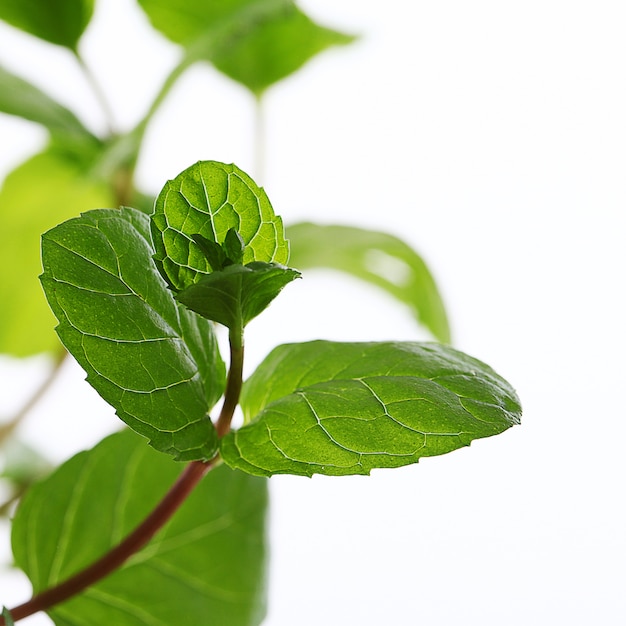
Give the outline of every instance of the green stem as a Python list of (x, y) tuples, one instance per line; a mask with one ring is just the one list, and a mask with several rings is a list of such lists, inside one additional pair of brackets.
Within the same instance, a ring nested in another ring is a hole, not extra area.
[(230, 363), (224, 400), (216, 426), (217, 433), (220, 438), (229, 432), (234, 412), (239, 402), (243, 379), (244, 348), (243, 343), (243, 330), (239, 328), (236, 332), (231, 329), (229, 336), (230, 354)]
[[(144, 547), (175, 513), (200, 481), (217, 462), (218, 456), (207, 462), (195, 461), (188, 464), (177, 480), (151, 514), (125, 539), (94, 563), (65, 581), (34, 596), (28, 601), (9, 611), (13, 619), (17, 621), (40, 611), (44, 611), (76, 595), (122, 566), (127, 559)], [(0, 625), (6, 624), (4, 618), (0, 618)]]
[(74, 53), (75, 57), (91, 89), (103, 112), (107, 129), (109, 135), (115, 135), (115, 125), (113, 112), (109, 102), (101, 86), (93, 73), (81, 55), (76, 50)]
[(254, 141), (254, 171), (256, 180), (262, 185), (265, 173), (266, 131), (266, 119), (262, 95), (257, 95), (255, 99)]

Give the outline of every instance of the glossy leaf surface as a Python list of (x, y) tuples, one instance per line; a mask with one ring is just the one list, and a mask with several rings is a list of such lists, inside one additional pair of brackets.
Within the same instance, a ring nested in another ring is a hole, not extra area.
[[(209, 472), (163, 530), (143, 549), (118, 570), (92, 587), (49, 612), (57, 626), (120, 626), (226, 624), (230, 626), (255, 626), (261, 622), (265, 612), (266, 575), (265, 514), (267, 503), (267, 481), (232, 471), (223, 465)], [(69, 460), (47, 479), (30, 490), (19, 507), (14, 523), (12, 541), (16, 562), (28, 575), (36, 592), (62, 581), (91, 563), (116, 545), (146, 517), (180, 474), (181, 466), (151, 449), (131, 431), (125, 431), (107, 438), (90, 451), (81, 453)]]
[(94, 6), (94, 0), (1, 0), (0, 5), (0, 18), (12, 25), (35, 36), (52, 43), (76, 50), (78, 41), (92, 17)]
[(318, 341), (308, 343), (279, 346), (266, 359), (246, 383), (241, 401), (248, 424), (222, 439), (222, 456), (228, 465), (256, 475), (289, 474), (310, 475), (317, 473), (331, 475), (368, 474), (372, 468), (397, 467), (417, 462), (421, 457), (443, 454), (469, 444), (473, 439), (495, 435), (518, 423), (522, 411), (512, 387), (484, 363), (446, 346), (431, 343), (341, 343)]
[(47, 128), (52, 135), (68, 143), (89, 143), (97, 145), (98, 141), (84, 126), (72, 112), (30, 83), (0, 66), (0, 112), (21, 117), (40, 124)]
[(0, 285), (0, 302), (5, 303), (0, 309), (0, 352), (23, 356), (60, 349), (54, 329), (55, 321), (42, 291), (37, 277), (41, 273), (40, 246), (41, 234), (60, 222), (75, 216), (87, 208), (111, 205), (113, 201), (110, 190), (103, 184), (86, 176), (81, 165), (55, 151), (49, 150), (30, 159), (8, 175), (0, 192), (0, 265), (3, 269)]
[(88, 374), (87, 380), (131, 428), (150, 439), (151, 445), (182, 460), (210, 458), (215, 451), (216, 441), (215, 429), (207, 414), (224, 390), (224, 366), (219, 356), (212, 324), (176, 303), (153, 263), (148, 216), (133, 209), (89, 211), (52, 229), (43, 236), (42, 252), (44, 269), (42, 281), (49, 303), (59, 321), (57, 331), (62, 341)]
[(429, 330), (436, 339), (445, 343), (450, 342), (450, 331), (444, 304), (434, 279), (421, 257), (408, 245), (392, 235), (359, 228), (336, 225), (321, 225), (310, 223), (301, 223), (288, 226), (291, 248), (291, 264), (301, 270), (312, 268), (327, 268), (342, 271), (381, 288), (398, 300), (409, 306), (414, 317)]
[(220, 323), (232, 329), (241, 329), (250, 321), (262, 312), (287, 284), (300, 276), (299, 272), (280, 265), (256, 262), (245, 265), (232, 265), (203, 277), (199, 282), (179, 293), (176, 298), (189, 308), (202, 316)]
[(264, 190), (256, 185), (250, 177), (234, 165), (228, 165), (212, 161), (204, 161), (195, 164), (167, 183), (157, 198), (151, 225), (157, 267), (173, 289), (182, 291), (213, 271), (201, 244), (193, 237), (199, 235), (209, 241), (222, 244), (229, 229), (236, 229), (244, 242), (243, 264), (255, 261), (285, 264), (289, 255), (289, 248), (285, 236), (281, 218), (276, 216)]

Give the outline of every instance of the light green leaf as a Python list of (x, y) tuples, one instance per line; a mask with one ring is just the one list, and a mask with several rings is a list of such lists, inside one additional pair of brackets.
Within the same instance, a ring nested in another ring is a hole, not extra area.
[(92, 17), (94, 6), (94, 0), (1, 0), (0, 5), (0, 19), (20, 29), (47, 41), (56, 44), (75, 50), (81, 36)]
[(277, 264), (254, 262), (247, 265), (231, 265), (203, 277), (200, 281), (177, 294), (177, 299), (192, 310), (208, 319), (216, 321), (232, 329), (243, 329), (251, 320), (262, 312), (287, 284), (300, 276), (299, 272)]
[(37, 277), (41, 270), (40, 257), (40, 238), (42, 233), (62, 221), (75, 216), (88, 208), (111, 205), (113, 201), (110, 189), (102, 183), (85, 176), (81, 165), (58, 152), (47, 150), (24, 163), (8, 175), (0, 192), (0, 303), (0, 352), (23, 356), (59, 349), (59, 344), (53, 329), (55, 321), (43, 294)]
[(259, 96), (267, 87), (294, 72), (312, 57), (330, 46), (352, 42), (354, 38), (316, 24), (300, 11), (291, 0), (224, 0), (220, 2), (206, 2), (202, 0), (185, 0), (174, 5), (166, 0), (139, 0), (140, 4), (149, 17), (153, 25), (173, 41), (186, 46), (190, 60), (204, 59), (214, 63), (217, 68)]
[(149, 438), (152, 446), (181, 460), (208, 459), (215, 453), (216, 434), (208, 412), (222, 394), (224, 387), (224, 366), (219, 355), (212, 324), (177, 304), (152, 262), (148, 215), (133, 209), (101, 209), (87, 212), (54, 228), (43, 236), (42, 249), (44, 272), (41, 280), (50, 305), (59, 321), (57, 331), (63, 343), (88, 374), (87, 379), (100, 395), (116, 409), (118, 416), (137, 432)]
[(72, 112), (30, 83), (0, 66), (0, 112), (20, 117), (40, 124), (46, 127), (54, 137), (70, 145), (79, 144), (98, 145), (98, 139), (89, 131), (85, 127)]
[[(50, 615), (57, 626), (155, 626), (159, 625), (194, 626), (209, 624), (236, 626), (257, 626), (265, 615), (266, 576), (265, 513), (267, 505), (267, 481), (229, 470), (223, 465), (209, 472), (163, 530), (141, 551), (130, 559), (123, 567), (77, 596), (51, 610)], [(152, 450), (129, 430), (107, 438), (90, 451), (81, 453), (68, 461), (46, 480), (30, 489), (18, 510), (13, 524), (12, 543), (16, 563), (28, 574), (36, 593), (56, 584), (84, 568), (117, 544), (147, 516), (178, 476), (181, 466)]]
[(174, 290), (183, 290), (213, 271), (202, 246), (193, 236), (199, 235), (210, 241), (222, 244), (229, 229), (236, 229), (244, 243), (243, 264), (255, 261), (285, 264), (289, 255), (289, 248), (285, 236), (281, 218), (276, 216), (264, 190), (256, 185), (250, 177), (234, 165), (228, 165), (212, 161), (203, 161), (195, 164), (167, 183), (157, 198), (151, 224), (152, 236), (156, 252), (155, 260), (160, 272)]
[(241, 401), (248, 424), (223, 438), (221, 450), (224, 461), (232, 467), (257, 475), (286, 473), (310, 476), (315, 473), (330, 475), (367, 474), (374, 468), (397, 467), (417, 462), (421, 457), (443, 454), (469, 444), (473, 439), (495, 435), (520, 422), (521, 408), (514, 390), (487, 365), (447, 346), (431, 343), (340, 343), (317, 341), (308, 343), (278, 346), (266, 359), (245, 384)]
[(270, 86), (295, 72), (314, 56), (332, 46), (350, 44), (355, 38), (315, 23), (295, 6), (291, 6), (275, 16), (275, 19), (262, 22), (235, 45), (221, 47), (211, 60), (217, 68), (233, 79), (244, 85), (254, 93), (259, 96)]
[(153, 26), (174, 42), (185, 45), (219, 25), (229, 22), (235, 17), (243, 18), (248, 10), (251, 14), (256, 7), (259, 11), (264, 7), (269, 7), (274, 10), (288, 6), (292, 4), (292, 0), (220, 0), (220, 2), (206, 2), (206, 0), (180, 0), (175, 4), (168, 0), (138, 0), (140, 6), (144, 10)]
[(291, 264), (301, 270), (312, 268), (327, 268), (342, 271), (379, 287), (409, 307), (415, 318), (429, 330), (436, 339), (445, 343), (450, 342), (450, 331), (444, 304), (433, 277), (421, 257), (408, 245), (394, 236), (380, 232), (345, 226), (301, 223), (288, 226), (291, 249)]

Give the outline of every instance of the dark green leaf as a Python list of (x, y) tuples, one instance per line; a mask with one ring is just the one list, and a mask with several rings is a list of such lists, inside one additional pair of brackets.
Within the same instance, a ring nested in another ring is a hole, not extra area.
[(94, 5), (94, 0), (1, 0), (0, 5), (0, 19), (20, 29), (47, 41), (76, 50), (78, 41), (92, 17)]
[(154, 244), (156, 250), (155, 261), (162, 274), (173, 289), (182, 290), (197, 282), (212, 271), (211, 265), (195, 235), (199, 235), (207, 240), (222, 244), (229, 229), (236, 229), (244, 243), (243, 264), (254, 261), (286, 263), (289, 253), (288, 244), (284, 237), (282, 219), (275, 214), (264, 190), (258, 187), (250, 177), (234, 165), (228, 165), (212, 161), (203, 161), (195, 164), (167, 183), (157, 198), (151, 227)]
[(154, 26), (172, 40), (186, 47), (191, 60), (203, 59), (213, 62), (219, 69), (257, 94), (262, 93), (267, 87), (294, 72), (313, 56), (332, 45), (350, 43), (354, 38), (333, 30), (317, 25), (301, 12), (291, 0), (224, 0), (220, 2), (206, 2), (202, 0), (185, 0), (174, 5), (166, 0), (139, 0)]
[(8, 175), (0, 192), (0, 270), (2, 277), (0, 284), (0, 351), (17, 356), (25, 356), (60, 348), (54, 330), (54, 318), (47, 304), (37, 277), (41, 270), (40, 253), (40, 238), (42, 233), (62, 221), (77, 215), (83, 210), (93, 207), (112, 205), (113, 201), (109, 188), (102, 183), (85, 176), (82, 166), (60, 153), (49, 150), (30, 159)]
[(291, 247), (291, 264), (302, 270), (309, 268), (328, 268), (342, 271), (382, 288), (391, 295), (409, 306), (414, 316), (440, 341), (446, 343), (450, 342), (450, 330), (443, 302), (434, 280), (426, 265), (419, 255), (405, 243), (392, 235), (353, 227), (332, 225), (326, 226), (309, 223), (299, 223), (288, 227)]
[(178, 293), (177, 299), (192, 310), (208, 319), (216, 321), (232, 329), (241, 329), (251, 320), (263, 311), (287, 284), (300, 276), (299, 272), (280, 265), (256, 262), (245, 265), (230, 265), (221, 270), (205, 276), (197, 283)]
[[(267, 503), (267, 482), (220, 466), (206, 476), (164, 529), (140, 552), (131, 558), (122, 568), (84, 592), (49, 612), (57, 626), (154, 626), (158, 625), (195, 626), (206, 624), (237, 626), (257, 626), (265, 614), (266, 573), (265, 514)], [(119, 542), (141, 522), (163, 496), (180, 472), (180, 465), (150, 449), (141, 439), (128, 430), (107, 438), (92, 450), (75, 456), (44, 481), (31, 489), (18, 509), (13, 526), (12, 541), (16, 563), (28, 574), (36, 593), (60, 582), (90, 564)]]
[(103, 398), (114, 406), (120, 418), (137, 432), (149, 438), (151, 445), (182, 460), (210, 458), (215, 451), (216, 433), (207, 413), (219, 398), (224, 388), (224, 366), (219, 356), (212, 324), (177, 304), (152, 262), (148, 215), (132, 209), (90, 211), (51, 230), (43, 236), (42, 251), (44, 270), (42, 283), (51, 307), (60, 322), (57, 331), (62, 341), (88, 374), (87, 379)]
[(222, 439), (222, 457), (231, 466), (259, 476), (283, 473), (306, 475), (317, 473), (332, 475), (367, 474), (374, 468), (397, 467), (417, 462), (422, 457), (442, 454), (470, 444), (473, 439), (495, 435), (518, 423), (522, 411), (512, 387), (484, 363), (444, 345), (431, 343), (338, 343), (318, 341), (309, 343), (279, 346), (269, 355), (244, 386), (241, 402), (248, 424)]
[(46, 127), (56, 139), (71, 145), (84, 143), (89, 145), (98, 146), (98, 139), (85, 128), (72, 112), (67, 109), (33, 85), (0, 66), (0, 112), (20, 117), (40, 124)]
[(217, 68), (258, 95), (262, 94), (268, 87), (295, 72), (314, 56), (332, 46), (351, 43), (355, 38), (315, 23), (295, 6), (291, 6), (280, 13), (274, 19), (262, 22), (234, 45), (221, 47), (211, 60)]

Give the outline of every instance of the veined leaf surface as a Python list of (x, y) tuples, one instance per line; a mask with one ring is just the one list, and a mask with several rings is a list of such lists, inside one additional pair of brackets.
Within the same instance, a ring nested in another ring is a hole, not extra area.
[(54, 329), (54, 319), (37, 279), (41, 270), (40, 249), (41, 234), (60, 222), (76, 216), (87, 208), (111, 205), (113, 200), (110, 190), (106, 185), (85, 175), (82, 166), (56, 151), (50, 149), (31, 158), (8, 175), (0, 192), (0, 271), (2, 275), (0, 284), (0, 351), (20, 357), (60, 349)]
[[(265, 615), (266, 575), (265, 514), (267, 503), (267, 481), (233, 471), (222, 465), (210, 471), (170, 521), (144, 549), (132, 557), (123, 567), (77, 596), (51, 610), (50, 615), (57, 626), (136, 626), (220, 624), (231, 626), (257, 626)], [(29, 491), (18, 509), (13, 525), (12, 542), (16, 563), (28, 574), (36, 593), (61, 582), (90, 564), (117, 544), (139, 524), (160, 500), (181, 471), (181, 466), (151, 449), (134, 433), (126, 430), (105, 439), (90, 451), (78, 454)]]
[(232, 329), (241, 329), (262, 312), (287, 284), (300, 276), (299, 272), (281, 265), (255, 262), (247, 265), (231, 265), (218, 272), (213, 272), (177, 295), (177, 299), (191, 309), (204, 317), (218, 322)]
[(152, 261), (148, 216), (133, 209), (102, 209), (88, 212), (56, 227), (43, 236), (42, 250), (44, 273), (41, 280), (49, 302), (59, 322), (57, 331), (63, 343), (87, 372), (87, 379), (103, 398), (115, 408), (119, 417), (137, 432), (149, 438), (152, 446), (181, 460), (209, 459), (215, 451), (216, 433), (207, 413), (223, 393), (225, 373), (219, 354), (212, 324), (176, 303)]
[(173, 289), (182, 290), (197, 282), (205, 275), (211, 273), (212, 269), (202, 248), (194, 239), (194, 235), (199, 235), (210, 241), (222, 244), (229, 229), (236, 229), (245, 245), (242, 262), (246, 264), (255, 261), (284, 264), (288, 261), (289, 251), (281, 218), (276, 216), (264, 190), (256, 185), (252, 179), (236, 166), (210, 161), (203, 161), (195, 164), (167, 183), (157, 198), (151, 225), (157, 267)]
[(298, 223), (288, 227), (291, 250), (291, 264), (299, 269), (324, 268), (342, 271), (383, 289), (399, 301), (409, 306), (414, 316), (438, 341), (450, 343), (450, 329), (443, 301), (430, 271), (421, 257), (403, 241), (389, 234), (353, 227), (338, 225), (321, 225), (310, 223)]
[(330, 475), (367, 474), (374, 468), (397, 467), (417, 462), (421, 457), (443, 454), (469, 444), (473, 439), (495, 435), (520, 422), (521, 408), (514, 390), (486, 364), (446, 346), (432, 343), (341, 343), (317, 341), (308, 343), (278, 346), (266, 359), (245, 384), (241, 401), (248, 424), (222, 439), (221, 451), (226, 464), (250, 473), (267, 476), (280, 473), (311, 475), (315, 473)]

